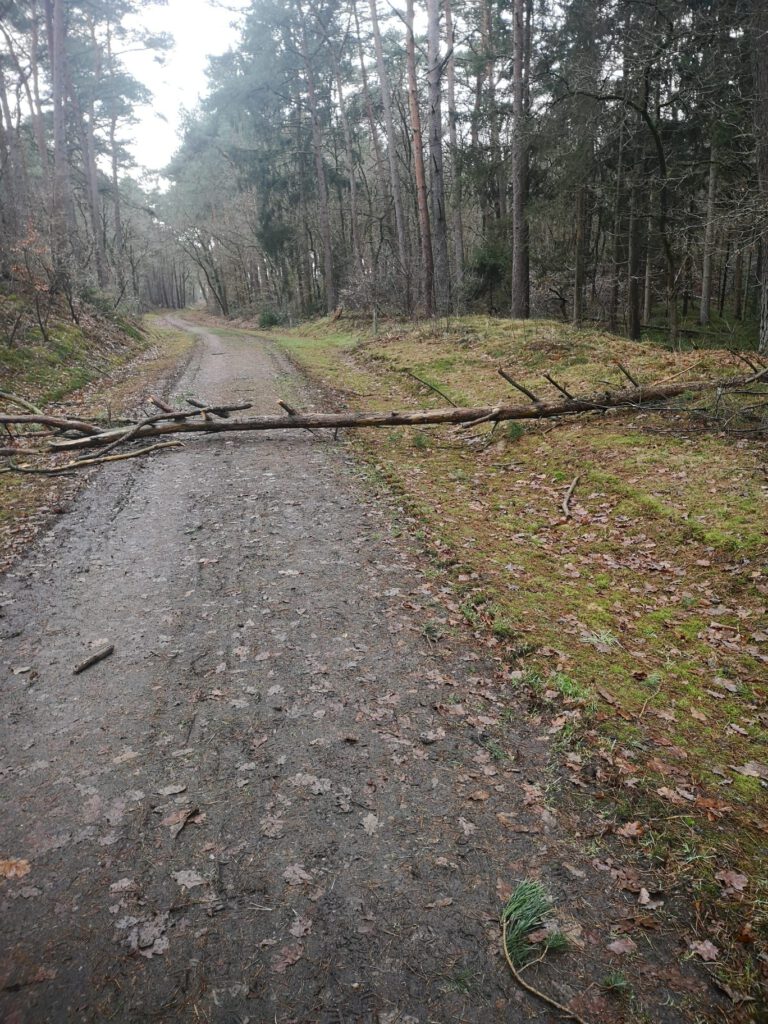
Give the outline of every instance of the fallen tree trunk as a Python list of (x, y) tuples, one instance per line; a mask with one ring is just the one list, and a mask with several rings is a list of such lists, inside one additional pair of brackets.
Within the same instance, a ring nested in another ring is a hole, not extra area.
[(397, 426), (419, 426), (449, 423), (468, 426), (491, 421), (547, 418), (615, 408), (640, 406), (678, 396), (687, 392), (698, 392), (719, 387), (741, 386), (755, 376), (726, 382), (699, 381), (665, 384), (604, 393), (581, 399), (575, 398), (557, 402), (536, 401), (529, 404), (444, 408), (409, 411), (380, 411), (267, 415), (238, 420), (222, 421), (205, 421), (201, 420), (148, 424), (136, 430), (113, 429), (88, 437), (52, 442), (51, 450), (60, 451), (112, 445), (130, 433), (132, 440), (181, 432), (263, 431), (276, 429), (353, 428)]

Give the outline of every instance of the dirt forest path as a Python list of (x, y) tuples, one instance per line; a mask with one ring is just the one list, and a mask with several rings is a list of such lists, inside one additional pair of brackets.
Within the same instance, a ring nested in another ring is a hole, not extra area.
[[(517, 989), (499, 953), (498, 915), (503, 896), (523, 877), (540, 877), (556, 901), (560, 926), (572, 934), (571, 951), (535, 972), (539, 984), (597, 1021), (637, 1019), (597, 985), (615, 961), (605, 947), (635, 900), (573, 845), (544, 801), (546, 749), (517, 719), (507, 729), (509, 758), (494, 759), (487, 741), (504, 711), (495, 679), (500, 667), (464, 636), (431, 643), (423, 630), (436, 596), (413, 551), (391, 533), (391, 516), (354, 473), (345, 449), (299, 432), (192, 439), (173, 455), (99, 471), (68, 512), (0, 584), (2, 679), (0, 857), (30, 862), (0, 887), (0, 1020), (5, 1022), (170, 1021), (425, 1024), (429, 1022), (552, 1021), (561, 1018)], [(261, 412), (273, 411), (279, 379), (295, 372), (267, 344), (199, 332), (198, 346), (177, 390), (215, 401), (248, 399)], [(642, 951), (656, 1020), (681, 1020), (678, 1009), (662, 1010), (666, 989), (695, 984), (649, 948)], [(76, 677), (72, 667), (103, 641), (115, 644), (115, 655)]]

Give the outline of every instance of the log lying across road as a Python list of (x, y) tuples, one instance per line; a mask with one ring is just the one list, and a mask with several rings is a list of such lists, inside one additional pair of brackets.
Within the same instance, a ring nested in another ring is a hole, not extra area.
[(555, 402), (537, 401), (524, 404), (502, 404), (495, 406), (438, 408), (409, 411), (377, 411), (264, 415), (256, 417), (219, 421), (199, 419), (146, 424), (139, 427), (112, 429), (90, 436), (52, 442), (49, 448), (59, 451), (108, 446), (127, 438), (128, 433), (131, 440), (162, 436), (171, 433), (246, 431), (261, 431), (277, 429), (347, 428), (419, 426), (448, 423), (470, 426), (484, 422), (547, 418), (624, 407), (642, 406), (688, 393), (723, 387), (740, 386), (755, 380), (754, 376), (721, 382), (703, 380), (661, 384), (615, 391), (608, 391), (581, 399), (575, 398)]

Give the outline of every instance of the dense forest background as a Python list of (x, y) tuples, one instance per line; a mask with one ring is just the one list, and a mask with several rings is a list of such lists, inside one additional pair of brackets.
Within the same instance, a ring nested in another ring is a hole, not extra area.
[(239, 46), (210, 62), (208, 99), (187, 115), (181, 147), (165, 174), (170, 187), (150, 195), (134, 179), (126, 145), (135, 106), (148, 98), (144, 87), (127, 73), (121, 55), (137, 45), (162, 53), (172, 42), (126, 28), (142, 10), (141, 0), (0, 2), (0, 274), (5, 288), (28, 291), (43, 335), (50, 304), (64, 297), (75, 320), (84, 301), (109, 311), (182, 306), (202, 300), (219, 313), (257, 316), (264, 326), (344, 308), (385, 315), (446, 315), (472, 311), (596, 321), (636, 339), (650, 325), (661, 326), (674, 344), (682, 331), (707, 330), (744, 336), (768, 352), (768, 6), (761, 0), (613, 0), (609, 2), (530, 0), (306, 0), (255, 0), (245, 14)]

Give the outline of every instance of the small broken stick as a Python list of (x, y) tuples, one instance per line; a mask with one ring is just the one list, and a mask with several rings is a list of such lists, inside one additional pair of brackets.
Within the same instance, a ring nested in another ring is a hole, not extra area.
[(75, 675), (79, 674), (108, 657), (114, 652), (114, 645), (110, 644), (101, 648), (76, 666), (73, 671)]
[(570, 485), (563, 500), (562, 505), (563, 512), (566, 519), (571, 518), (570, 501), (577, 485), (580, 479), (580, 475), (577, 475)]

